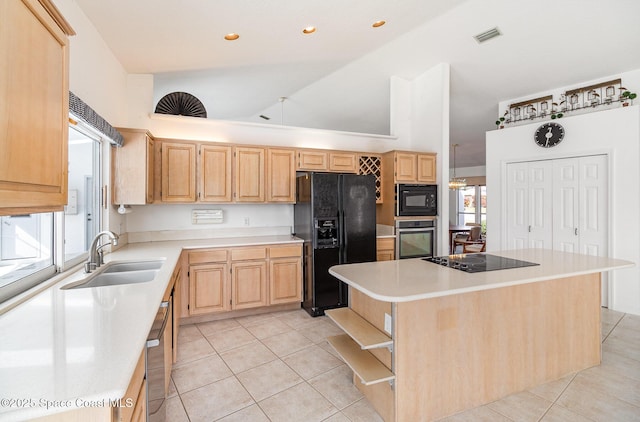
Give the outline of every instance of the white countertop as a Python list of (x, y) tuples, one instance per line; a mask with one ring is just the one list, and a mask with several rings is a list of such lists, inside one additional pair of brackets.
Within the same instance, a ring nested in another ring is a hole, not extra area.
[[(164, 263), (152, 282), (116, 286), (62, 290), (61, 287), (87, 277), (80, 269), (49, 288), (0, 316), (0, 400), (0, 420), (22, 420), (85, 406), (87, 401), (106, 401), (123, 397), (169, 281), (183, 249), (218, 247), (229, 247), (278, 243), (301, 243), (302, 239), (283, 235), (139, 243), (127, 245), (106, 257), (105, 261), (164, 259)], [(58, 401), (48, 409), (42, 406), (48, 402)], [(16, 400), (9, 407), (5, 399)]]
[(425, 261), (419, 258), (401, 260), (339, 265), (330, 268), (329, 272), (352, 287), (375, 299), (390, 302), (404, 302), (496, 288), (605, 271), (634, 266), (630, 261), (539, 249), (490, 252), (492, 254), (537, 263), (541, 265), (520, 268), (474, 273), (468, 273)]

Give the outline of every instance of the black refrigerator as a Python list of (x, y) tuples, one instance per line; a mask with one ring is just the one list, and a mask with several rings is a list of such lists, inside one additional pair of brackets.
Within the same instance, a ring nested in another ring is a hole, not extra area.
[(334, 308), (348, 306), (348, 290), (346, 285), (328, 273), (329, 267), (340, 264), (376, 261), (376, 232), (375, 176), (350, 174), (299, 172), (297, 176), (297, 199), (294, 208), (294, 234), (304, 240), (304, 279), (303, 308), (313, 316), (324, 315), (324, 310)]

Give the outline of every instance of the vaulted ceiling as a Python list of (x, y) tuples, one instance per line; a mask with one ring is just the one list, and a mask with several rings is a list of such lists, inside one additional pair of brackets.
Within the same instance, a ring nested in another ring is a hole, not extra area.
[[(389, 135), (389, 81), (391, 76), (413, 79), (441, 61), (451, 65), (450, 143), (458, 143), (457, 167), (485, 165), (484, 132), (493, 129), (499, 102), (640, 68), (640, 26), (633, 19), (640, 15), (639, 0), (539, 0), (527, 2), (507, 0), (282, 0), (271, 2), (263, 0), (213, 1), (209, 0), (76, 0), (128, 73), (154, 73), (154, 101), (173, 91), (186, 91), (203, 101), (209, 118), (246, 121)], [(479, 45), (472, 36), (497, 26), (504, 35)], [(303, 34), (302, 29), (313, 24), (318, 29), (312, 34)], [(226, 42), (224, 35), (234, 32), (241, 38)], [(380, 19), (387, 23), (375, 29), (371, 25)]]

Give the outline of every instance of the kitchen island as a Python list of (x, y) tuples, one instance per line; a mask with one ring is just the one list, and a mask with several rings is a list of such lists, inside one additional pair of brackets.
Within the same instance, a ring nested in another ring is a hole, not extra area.
[(601, 359), (600, 312), (600, 272), (633, 266), (627, 261), (546, 250), (531, 249), (525, 250), (495, 252), (491, 254), (540, 264), (535, 266), (471, 274), (418, 259), (343, 265), (332, 267), (329, 272), (349, 285), (350, 307), (326, 312), (347, 334), (333, 338), (329, 341), (354, 371), (354, 382), (386, 421), (435, 420), (500, 398), (599, 364)]

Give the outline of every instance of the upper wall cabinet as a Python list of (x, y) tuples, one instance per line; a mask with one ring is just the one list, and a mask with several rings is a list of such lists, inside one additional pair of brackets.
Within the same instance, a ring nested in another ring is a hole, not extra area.
[(436, 153), (419, 153), (411, 152), (393, 151), (385, 154), (385, 160), (388, 164), (392, 164), (394, 171), (394, 183), (436, 183)]
[(252, 147), (240, 147), (237, 146), (234, 153), (235, 157), (235, 185), (234, 200), (238, 202), (264, 202), (265, 198), (265, 149)]
[(161, 147), (161, 198), (162, 202), (195, 202), (196, 198), (196, 144), (182, 143), (162, 142)]
[(0, 28), (0, 98), (0, 215), (23, 213), (35, 210), (61, 210), (67, 201), (68, 78), (68, 36), (75, 33), (49, 0), (3, 0), (0, 4), (0, 14), (2, 21)]
[(199, 160), (198, 171), (199, 175), (198, 194), (198, 200), (201, 202), (231, 202), (232, 198), (232, 146), (223, 146), (202, 144), (199, 148)]
[(337, 151), (309, 150), (303, 149), (297, 151), (298, 157), (297, 169), (299, 170), (329, 172), (358, 173), (358, 158), (357, 153)]
[(155, 161), (154, 140), (149, 132), (143, 130), (119, 128), (119, 132), (124, 136), (124, 146), (112, 149), (112, 200), (113, 204), (143, 205), (154, 201), (154, 173)]
[(287, 203), (291, 203), (295, 202), (295, 191), (296, 187), (295, 170), (295, 151), (286, 149), (277, 149), (269, 148), (267, 151), (267, 202)]

